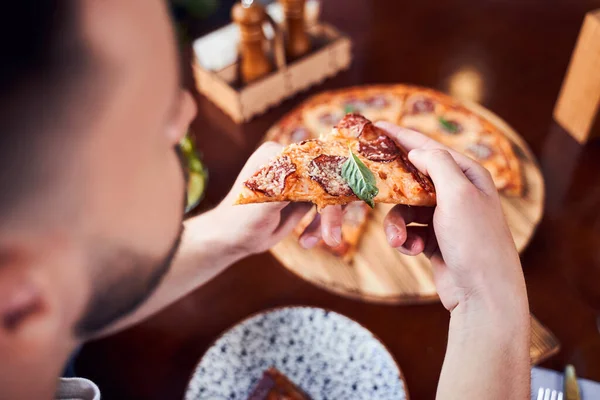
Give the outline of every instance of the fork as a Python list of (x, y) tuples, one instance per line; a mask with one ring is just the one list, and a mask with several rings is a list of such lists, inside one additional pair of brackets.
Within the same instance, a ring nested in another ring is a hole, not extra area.
[(544, 389), (543, 387), (540, 387), (538, 391), (537, 400), (563, 400), (563, 393), (562, 391), (552, 390), (548, 388)]

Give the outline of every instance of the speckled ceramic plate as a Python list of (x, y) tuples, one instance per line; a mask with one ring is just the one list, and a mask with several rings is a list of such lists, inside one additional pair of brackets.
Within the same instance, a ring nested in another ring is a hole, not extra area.
[(393, 358), (382, 343), (364, 327), (344, 316), (318, 308), (302, 307), (287, 307), (265, 312), (248, 318), (223, 334), (205, 354), (194, 372), (185, 395), (185, 400), (246, 400), (266, 368), (274, 366), (286, 375), (315, 400), (393, 400), (405, 400), (407, 396), (401, 372)]

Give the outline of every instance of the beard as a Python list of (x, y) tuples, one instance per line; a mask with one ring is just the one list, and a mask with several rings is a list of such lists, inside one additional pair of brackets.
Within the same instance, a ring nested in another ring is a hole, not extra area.
[(168, 272), (179, 247), (183, 233), (183, 223), (178, 235), (165, 256), (160, 259), (154, 259), (127, 249), (101, 249), (102, 255), (97, 255), (94, 259), (97, 264), (94, 269), (97, 273), (93, 281), (93, 294), (82, 317), (75, 327), (75, 333), (78, 338), (86, 338), (96, 334), (135, 310), (150, 297)]
[[(93, 281), (93, 294), (82, 317), (75, 326), (76, 337), (83, 338), (92, 336), (134, 311), (151, 296), (169, 270), (179, 248), (184, 230), (183, 221), (178, 234), (166, 255), (160, 259), (156, 259), (132, 250), (113, 245), (105, 245), (100, 248), (97, 244), (91, 258), (95, 275)], [(182, 217), (187, 204), (187, 185), (189, 177), (186, 166), (187, 162), (179, 146), (175, 146), (174, 150), (182, 168), (186, 190), (184, 191)], [(102, 241), (93, 241), (93, 243), (102, 243)]]

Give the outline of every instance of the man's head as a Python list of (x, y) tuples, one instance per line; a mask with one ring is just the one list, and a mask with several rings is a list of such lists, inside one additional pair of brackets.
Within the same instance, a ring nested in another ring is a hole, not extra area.
[[(166, 272), (177, 247), (182, 227), (184, 180), (181, 165), (174, 149), (196, 113), (192, 98), (180, 90), (176, 47), (164, 0), (109, 0), (57, 1), (46, 0), (39, 2), (11, 2), (1, 15), (3, 59), (0, 63), (0, 214), (0, 356), (0, 387), (7, 387), (7, 382), (24, 383), (38, 371), (55, 369), (58, 375), (65, 357), (80, 338), (93, 333), (130, 311), (146, 298)], [(37, 382), (40, 387), (53, 382)]]

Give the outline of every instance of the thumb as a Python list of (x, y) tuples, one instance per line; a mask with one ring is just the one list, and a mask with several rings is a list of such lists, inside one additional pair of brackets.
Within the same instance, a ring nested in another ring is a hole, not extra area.
[(264, 166), (276, 156), (280, 153), (284, 146), (274, 142), (265, 142), (251, 155), (243, 167), (236, 181), (236, 186), (237, 186), (252, 176), (257, 171)]
[(280, 222), (278, 226), (275, 231), (275, 234), (279, 237), (283, 237), (288, 235), (300, 222), (304, 217), (313, 207), (311, 203), (284, 203), (286, 204), (281, 210)]
[(471, 185), (471, 183), (462, 170), (448, 151), (443, 149), (414, 149), (408, 155), (411, 162), (422, 172), (430, 177), (440, 198), (447, 198), (454, 193), (457, 188), (466, 185)]

